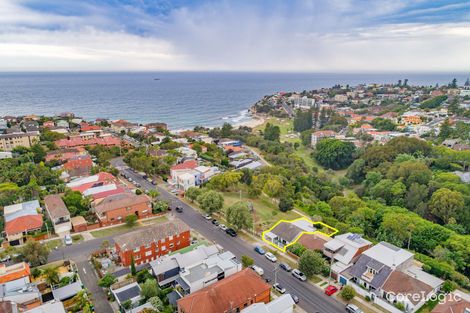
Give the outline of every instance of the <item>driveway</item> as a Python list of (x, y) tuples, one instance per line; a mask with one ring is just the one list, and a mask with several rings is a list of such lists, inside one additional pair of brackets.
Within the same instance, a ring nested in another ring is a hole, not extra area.
[[(276, 278), (281, 285), (286, 288), (287, 292), (296, 295), (300, 298), (299, 306), (307, 312), (318, 313), (343, 313), (345, 309), (343, 304), (334, 298), (329, 297), (316, 287), (309, 283), (305, 282), (301, 282), (285, 271), (279, 270), (275, 276), (275, 269), (278, 264), (269, 262), (265, 257), (258, 254), (254, 251), (254, 246), (237, 237), (234, 239), (205, 219), (201, 214), (169, 192), (162, 188), (156, 187), (160, 193), (160, 198), (170, 202), (173, 207), (177, 205), (183, 208), (183, 213), (173, 213), (191, 227), (209, 240), (222, 246), (233, 253), (240, 259), (242, 255), (246, 255), (254, 259), (256, 265), (261, 266), (264, 270), (264, 276), (269, 278), (274, 282)], [(140, 176), (127, 168), (121, 158), (117, 158), (112, 160), (111, 164), (140, 184), (142, 188), (150, 190), (156, 188)]]

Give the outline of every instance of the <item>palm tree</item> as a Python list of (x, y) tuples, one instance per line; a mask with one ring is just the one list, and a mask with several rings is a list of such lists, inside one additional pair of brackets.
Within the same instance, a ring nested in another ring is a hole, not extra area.
[(60, 281), (58, 270), (58, 268), (56, 267), (49, 267), (44, 270), (44, 274), (46, 277), (46, 282), (51, 286), (59, 283)]

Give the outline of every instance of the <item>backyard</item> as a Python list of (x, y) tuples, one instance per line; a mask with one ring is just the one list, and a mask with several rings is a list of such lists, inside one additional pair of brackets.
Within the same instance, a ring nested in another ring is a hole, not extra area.
[(133, 226), (129, 226), (126, 224), (122, 224), (117, 226), (113, 226), (106, 228), (90, 232), (93, 237), (98, 238), (106, 237), (116, 235), (127, 232), (134, 229), (138, 229), (140, 227), (156, 224), (162, 223), (168, 220), (165, 216), (161, 217), (156, 218), (149, 220), (139, 221)]

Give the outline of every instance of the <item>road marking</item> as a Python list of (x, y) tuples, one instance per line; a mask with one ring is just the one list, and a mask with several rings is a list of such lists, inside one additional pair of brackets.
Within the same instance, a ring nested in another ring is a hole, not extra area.
[(85, 268), (83, 266), (83, 271), (86, 276), (87, 274)]

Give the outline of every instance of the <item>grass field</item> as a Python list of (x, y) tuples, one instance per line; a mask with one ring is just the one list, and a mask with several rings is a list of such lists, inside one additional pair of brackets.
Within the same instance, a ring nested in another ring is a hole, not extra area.
[(134, 226), (130, 227), (125, 224), (117, 226), (99, 230), (93, 231), (90, 232), (93, 237), (98, 238), (99, 238), (116, 235), (134, 230), (140, 228), (138, 227), (146, 226), (152, 224), (156, 224), (165, 222), (168, 219), (165, 216), (150, 220), (152, 221), (151, 223), (147, 223), (147, 221), (144, 221), (145, 225), (138, 223)]
[(225, 208), (239, 201), (250, 201), (253, 205), (254, 211), (256, 224), (257, 228), (261, 227), (262, 228), (273, 225), (276, 222), (281, 219), (294, 219), (299, 217), (299, 215), (293, 211), (285, 212), (280, 212), (276, 204), (270, 199), (267, 196), (263, 195), (253, 199), (249, 198), (246, 192), (242, 191), (240, 199), (240, 193), (236, 192), (224, 192), (224, 206)]

